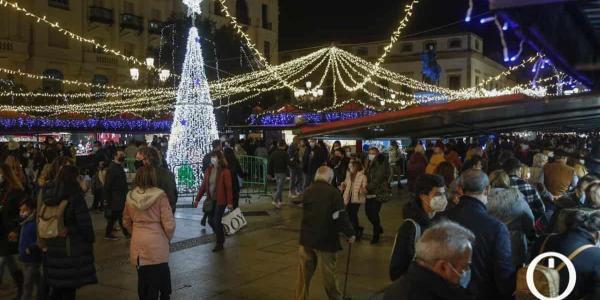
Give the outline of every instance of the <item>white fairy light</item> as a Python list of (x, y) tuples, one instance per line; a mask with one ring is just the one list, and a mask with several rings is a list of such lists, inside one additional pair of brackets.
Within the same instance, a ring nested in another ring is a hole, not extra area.
[(188, 6), (189, 11), (195, 13), (199, 15), (201, 14), (201, 4), (203, 0), (183, 0), (183, 3), (187, 6)]
[[(192, 27), (189, 32), (186, 54), (178, 90), (174, 116), (167, 154), (167, 161), (171, 168), (177, 168), (187, 164), (191, 166), (195, 174), (199, 174), (203, 157), (211, 151), (211, 142), (218, 138), (217, 126), (207, 80), (204, 69), (204, 63), (197, 28)], [(198, 180), (193, 182), (196, 186)]]

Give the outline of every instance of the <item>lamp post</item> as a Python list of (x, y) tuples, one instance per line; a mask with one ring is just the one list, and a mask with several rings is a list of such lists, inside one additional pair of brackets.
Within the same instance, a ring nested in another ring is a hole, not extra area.
[(133, 81), (138, 81), (140, 76), (140, 71), (139, 69), (134, 67), (135, 68), (130, 68), (130, 76)]

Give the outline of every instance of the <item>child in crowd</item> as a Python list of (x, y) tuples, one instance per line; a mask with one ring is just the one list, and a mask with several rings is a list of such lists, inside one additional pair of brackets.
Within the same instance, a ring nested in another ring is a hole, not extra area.
[(28, 300), (33, 299), (34, 289), (38, 289), (41, 276), (40, 277), (41, 252), (37, 244), (37, 232), (35, 216), (36, 216), (36, 204), (30, 199), (26, 199), (21, 203), (19, 208), (22, 221), (18, 248), (19, 250), (19, 256), (23, 264), (24, 276), (23, 293), (20, 300)]

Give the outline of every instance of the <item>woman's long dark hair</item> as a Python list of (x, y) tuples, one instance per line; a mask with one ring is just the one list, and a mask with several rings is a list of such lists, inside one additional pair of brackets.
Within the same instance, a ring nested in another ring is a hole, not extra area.
[(1, 170), (4, 177), (5, 181), (8, 185), (8, 188), (5, 190), (23, 190), (23, 187), (20, 181), (16, 176), (12, 170), (8, 165), (4, 163), (0, 163), (0, 170)]

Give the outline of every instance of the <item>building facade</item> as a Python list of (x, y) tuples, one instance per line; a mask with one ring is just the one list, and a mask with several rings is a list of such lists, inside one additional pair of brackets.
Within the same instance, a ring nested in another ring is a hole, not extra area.
[[(147, 70), (140, 69), (140, 81), (134, 82), (130, 77), (129, 70), (131, 65), (114, 55), (107, 54), (91, 45), (71, 39), (49, 26), (42, 23), (36, 23), (34, 19), (25, 16), (9, 7), (0, 7), (0, 67), (11, 69), (18, 69), (24, 72), (80, 81), (128, 86), (147, 86), (158, 77)], [(46, 16), (48, 20), (59, 22), (60, 26), (84, 37), (92, 38), (101, 44), (106, 44), (109, 48), (120, 50), (124, 55), (133, 56), (143, 61), (148, 57), (155, 56), (160, 45), (162, 24), (180, 7), (174, 4), (180, 0), (23, 0), (18, 5), (39, 16)], [(42, 89), (47, 90), (73, 90), (68, 86), (62, 87), (55, 81), (27, 80), (15, 77), (14, 81), (25, 85), (29, 91)], [(6, 78), (1, 73), (0, 78)]]
[[(279, 34), (279, 0), (227, 0), (226, 3), (231, 15), (235, 16), (239, 24), (243, 26), (245, 31), (258, 50), (262, 52), (266, 59), (272, 64), (277, 64), (279, 60)], [(207, 18), (216, 24), (217, 27), (230, 25), (230, 20), (223, 15), (220, 0), (206, 0), (202, 2), (202, 17)]]
[[(433, 44), (437, 55), (437, 62), (440, 66), (441, 70), (439, 85), (451, 89), (458, 89), (476, 86), (486, 78), (497, 75), (507, 69), (504, 66), (487, 57), (483, 53), (483, 39), (476, 34), (467, 32), (454, 34), (440, 35), (434, 35), (408, 39), (401, 39), (394, 46), (382, 66), (389, 70), (420, 81), (425, 81), (422, 72), (423, 66), (420, 55)], [(373, 62), (381, 56), (388, 41), (379, 41), (375, 42), (335, 45), (366, 60)], [(280, 55), (282, 62), (306, 55), (316, 50), (315, 48), (298, 50), (282, 51)], [(488, 84), (485, 88), (491, 89), (504, 87), (509, 84), (511, 80), (501, 80)]]

